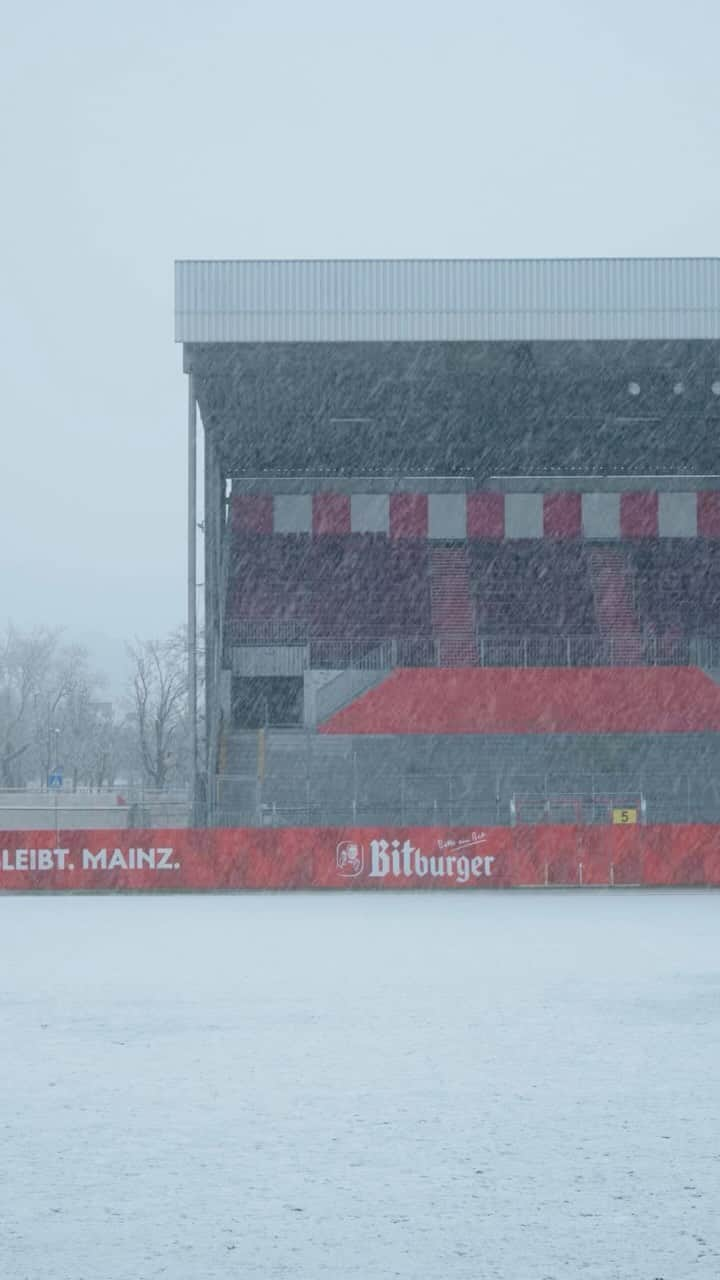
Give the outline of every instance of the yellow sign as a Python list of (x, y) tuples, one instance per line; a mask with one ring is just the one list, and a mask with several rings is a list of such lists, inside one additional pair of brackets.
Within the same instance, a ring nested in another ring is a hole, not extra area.
[(637, 823), (637, 808), (621, 807), (612, 809), (612, 820), (613, 824), (624, 825), (633, 824)]

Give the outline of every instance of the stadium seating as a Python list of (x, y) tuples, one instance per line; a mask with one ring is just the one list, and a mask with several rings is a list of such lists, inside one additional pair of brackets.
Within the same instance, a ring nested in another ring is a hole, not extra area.
[(429, 569), (429, 551), (424, 542), (391, 542), (385, 537), (373, 535), (352, 535), (344, 538), (323, 538), (314, 542), (311, 557), (311, 630), (315, 637), (336, 636), (352, 639), (399, 636), (429, 636), (431, 627)]
[(314, 539), (304, 535), (277, 535), (270, 537), (245, 533), (234, 538), (227, 613), (227, 619), (247, 622), (294, 622), (304, 624), (309, 638), (337, 637), (348, 640), (402, 636), (427, 636), (431, 634), (429, 551), (425, 541), (393, 542), (384, 537), (370, 534)]
[(581, 542), (561, 543), (519, 540), (502, 542), (471, 542), (468, 547), (473, 595), (478, 629), (486, 633), (525, 634), (536, 632), (579, 635), (595, 633), (597, 627), (594, 610), (593, 589), (587, 550)]
[[(700, 539), (649, 539), (605, 545), (545, 540), (473, 541), (451, 547), (435, 546), (422, 539), (392, 540), (383, 535), (355, 534), (345, 536), (267, 535), (236, 530), (233, 537), (226, 618), (250, 622), (302, 624), (309, 638), (365, 639), (404, 636), (456, 638), (456, 648), (466, 664), (474, 660), (473, 632), (489, 636), (621, 636), (638, 642), (628, 652), (631, 660), (642, 662), (641, 638), (717, 634), (720, 615), (720, 542)], [(445, 643), (448, 665), (453, 665), (452, 645)]]
[(287, 622), (292, 620), (306, 623), (309, 619), (311, 596), (311, 545), (310, 540), (290, 537), (243, 534), (234, 536), (226, 615), (230, 619), (238, 619), (248, 622)]
[(645, 540), (629, 547), (627, 552), (634, 576), (638, 611), (644, 629), (658, 635), (717, 634), (720, 626), (720, 544), (715, 541), (699, 539)]

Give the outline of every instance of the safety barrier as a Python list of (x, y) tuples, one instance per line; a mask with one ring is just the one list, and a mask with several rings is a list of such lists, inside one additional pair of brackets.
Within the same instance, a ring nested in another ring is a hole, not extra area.
[[(673, 636), (644, 633), (601, 635), (546, 634), (540, 633), (514, 634), (477, 631), (467, 656), (467, 664), (483, 667), (695, 666), (720, 669), (720, 637), (704, 635)], [(444, 632), (442, 640), (429, 636), (361, 637), (350, 639), (340, 636), (312, 637), (305, 622), (249, 622), (230, 620), (225, 623), (224, 637), (229, 659), (233, 646), (250, 661), (255, 646), (265, 651), (265, 663), (273, 662), (273, 670), (257, 674), (296, 675), (307, 669), (339, 669), (388, 670), (398, 667), (444, 666), (444, 646), (455, 638), (451, 632)], [(253, 674), (237, 669), (236, 674)], [(459, 639), (467, 639), (463, 631)]]
[(44, 831), (0, 833), (0, 891), (217, 891), (312, 889), (457, 888), (720, 885), (720, 826), (694, 825), (588, 827), (563, 825), (554, 827), (480, 828), (401, 827), (373, 828), (189, 829), (65, 832), (53, 843)]

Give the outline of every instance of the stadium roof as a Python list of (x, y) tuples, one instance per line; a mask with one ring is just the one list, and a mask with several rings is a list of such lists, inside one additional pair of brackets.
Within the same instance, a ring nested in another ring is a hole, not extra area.
[(247, 343), (488, 341), (659, 340), (720, 338), (720, 258), (639, 259), (180, 261), (175, 264), (175, 340), (186, 344)]

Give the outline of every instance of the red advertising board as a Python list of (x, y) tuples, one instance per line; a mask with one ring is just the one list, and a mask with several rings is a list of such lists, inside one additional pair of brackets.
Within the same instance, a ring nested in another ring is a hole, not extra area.
[(700, 824), (679, 826), (524, 826), (512, 828), (322, 828), (90, 831), (51, 833), (46, 831), (0, 832), (0, 891), (226, 891), (284, 889), (399, 889), (404, 888), (487, 889), (516, 886), (685, 885), (720, 885), (720, 827)]

